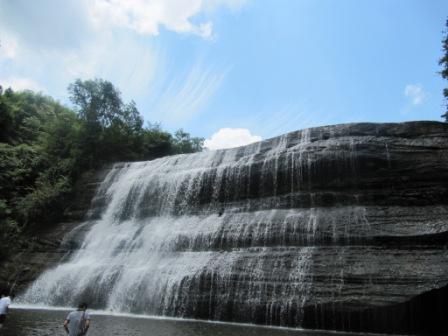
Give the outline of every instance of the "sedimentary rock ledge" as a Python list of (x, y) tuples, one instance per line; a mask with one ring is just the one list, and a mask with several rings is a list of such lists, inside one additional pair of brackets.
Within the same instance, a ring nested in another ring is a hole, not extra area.
[(80, 300), (88, 300), (94, 307), (130, 312), (315, 328), (416, 333), (448, 331), (442, 317), (433, 317), (430, 325), (423, 322), (430, 311), (445, 311), (434, 306), (447, 303), (448, 267), (448, 124), (433, 122), (410, 122), (395, 124), (360, 123), (320, 127), (295, 132), (244, 147), (176, 156), (145, 162), (117, 164), (110, 168), (96, 192), (83, 233), (66, 238), (74, 253), (43, 274), (20, 297), (24, 302), (57, 305), (72, 305)]

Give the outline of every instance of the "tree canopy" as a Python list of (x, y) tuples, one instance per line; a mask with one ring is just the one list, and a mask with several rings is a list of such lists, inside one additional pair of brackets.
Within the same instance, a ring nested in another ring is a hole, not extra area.
[(192, 137), (187, 132), (180, 130), (173, 135), (161, 129), (160, 125), (153, 124), (143, 127), (143, 119), (134, 102), (124, 103), (118, 90), (108, 81), (96, 79), (83, 81), (77, 80), (69, 86), (69, 97), (75, 109), (64, 106), (50, 97), (30, 91), (15, 92), (10, 89), (0, 90), (0, 239), (4, 242), (0, 251), (0, 259), (5, 256), (10, 247), (8, 242), (16, 242), (25, 233), (55, 224), (61, 217), (73, 194), (74, 186), (80, 177), (99, 168), (103, 165), (117, 161), (126, 161), (149, 160), (168, 155), (196, 152), (202, 150), (203, 139)]

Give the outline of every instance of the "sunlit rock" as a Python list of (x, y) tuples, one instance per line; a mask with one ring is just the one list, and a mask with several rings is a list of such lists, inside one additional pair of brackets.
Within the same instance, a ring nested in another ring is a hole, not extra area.
[[(448, 124), (433, 122), (410, 122), (399, 124), (381, 124), (363, 123), (320, 127), (295, 132), (244, 147), (168, 157), (147, 162), (119, 163), (111, 167), (97, 191), (83, 229), (66, 238), (65, 244), (73, 244), (72, 253), (56, 266), (44, 272), (19, 298), (23, 302), (44, 305), (74, 305), (81, 300), (88, 301), (92, 307), (123, 312), (318, 328), (404, 332), (421, 330), (409, 311), (430, 308), (433, 298), (419, 307), (415, 298), (432, 290), (444, 291), (448, 282), (448, 255), (447, 251), (448, 215)], [(387, 316), (400, 313), (394, 320)]]

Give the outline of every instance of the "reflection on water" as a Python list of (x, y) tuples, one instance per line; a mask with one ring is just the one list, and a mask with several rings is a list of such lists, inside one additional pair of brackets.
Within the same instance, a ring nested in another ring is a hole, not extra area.
[[(143, 318), (139, 318), (116, 316), (98, 315), (92, 314), (92, 326), (88, 336), (141, 336), (145, 335), (158, 336), (263, 336), (326, 336), (333, 335), (344, 336), (348, 335), (355, 336), (358, 334), (335, 333), (293, 330), (235, 325), (194, 321), (168, 320)], [(5, 336), (52, 336), (65, 335), (62, 324), (67, 312), (63, 311), (12, 309), (4, 326), (0, 331), (0, 335)]]

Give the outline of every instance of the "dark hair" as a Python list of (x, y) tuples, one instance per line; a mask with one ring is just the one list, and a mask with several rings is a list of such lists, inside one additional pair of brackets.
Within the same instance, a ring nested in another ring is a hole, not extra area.
[(87, 309), (87, 303), (83, 302), (78, 305), (78, 309)]

